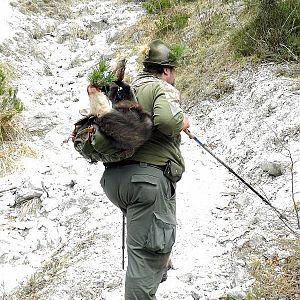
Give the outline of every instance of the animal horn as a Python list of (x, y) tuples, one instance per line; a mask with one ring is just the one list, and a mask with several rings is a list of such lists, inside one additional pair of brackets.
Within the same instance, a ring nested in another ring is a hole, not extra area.
[(125, 59), (121, 59), (123, 60), (119, 60), (116, 65), (112, 72), (113, 72), (113, 73), (116, 77), (117, 81), (122, 81), (124, 78), (125, 71), (127, 60)]

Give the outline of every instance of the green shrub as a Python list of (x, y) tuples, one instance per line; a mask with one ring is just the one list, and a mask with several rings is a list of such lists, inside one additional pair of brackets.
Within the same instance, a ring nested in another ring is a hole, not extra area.
[(186, 55), (188, 54), (190, 50), (186, 45), (187, 44), (182, 43), (178, 44), (176, 43), (174, 43), (170, 45), (170, 51), (171, 49), (170, 56), (172, 59), (172, 60), (176, 61), (180, 64), (182, 64)]
[(0, 145), (5, 140), (10, 138), (11, 127), (10, 123), (14, 117), (24, 109), (22, 102), (17, 98), (17, 89), (8, 86), (6, 78), (5, 72), (2, 66), (0, 66)]
[(170, 8), (175, 5), (177, 1), (175, 0), (151, 0), (142, 4), (143, 8), (146, 10), (148, 14), (155, 14), (161, 12), (163, 12), (165, 9)]
[(158, 20), (155, 23), (158, 33), (163, 34), (167, 33), (169, 31), (173, 31), (180, 30), (186, 27), (187, 24), (189, 19), (189, 15), (185, 14), (177, 13), (178, 14), (170, 15), (160, 15)]
[(190, 17), (190, 13), (185, 12), (185, 3), (194, 2), (198, 0), (148, 0), (142, 4), (148, 14), (156, 14), (158, 17), (158, 19), (154, 21), (157, 31), (156, 33), (160, 36), (172, 31), (180, 30), (184, 28), (188, 25), (188, 21)]
[(142, 4), (143, 8), (147, 11), (148, 14), (153, 14), (162, 13), (166, 10), (176, 6), (191, 2), (195, 2), (198, 0), (149, 0)]
[(300, 4), (299, 0), (247, 0), (247, 7), (253, 16), (248, 23), (234, 34), (231, 41), (237, 56), (250, 56), (255, 55), (262, 59), (281, 60), (296, 60), (300, 55)]
[(171, 26), (169, 18), (165, 16), (161, 15), (157, 21), (155, 21), (155, 25), (159, 33), (163, 34), (171, 30)]
[(171, 21), (175, 30), (179, 30), (184, 28), (187, 25), (189, 17), (191, 17), (187, 14), (178, 14), (171, 17)]

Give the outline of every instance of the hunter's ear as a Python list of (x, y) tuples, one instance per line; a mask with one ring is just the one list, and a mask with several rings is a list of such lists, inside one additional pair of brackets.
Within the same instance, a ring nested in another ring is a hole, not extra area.
[(165, 67), (163, 69), (163, 73), (164, 75), (168, 75), (169, 73), (169, 68)]

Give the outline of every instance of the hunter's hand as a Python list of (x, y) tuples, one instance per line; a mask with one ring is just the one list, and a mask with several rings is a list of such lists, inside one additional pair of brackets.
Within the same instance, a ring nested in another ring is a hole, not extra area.
[(190, 127), (190, 125), (188, 117), (185, 115), (184, 114), (183, 125), (182, 129), (183, 131)]

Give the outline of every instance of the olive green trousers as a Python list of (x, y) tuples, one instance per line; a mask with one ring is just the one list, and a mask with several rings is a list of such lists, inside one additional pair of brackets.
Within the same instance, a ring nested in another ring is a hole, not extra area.
[(125, 300), (156, 300), (155, 294), (160, 283), (164, 271), (167, 265), (172, 247), (175, 241), (176, 229), (176, 221), (175, 212), (176, 208), (175, 195), (175, 184), (170, 182), (163, 174), (161, 170), (143, 163), (137, 164), (115, 167), (117, 166), (106, 168), (101, 179), (101, 184), (104, 191), (111, 202), (121, 209), (126, 216), (127, 220), (127, 245), (128, 263), (125, 284)]

